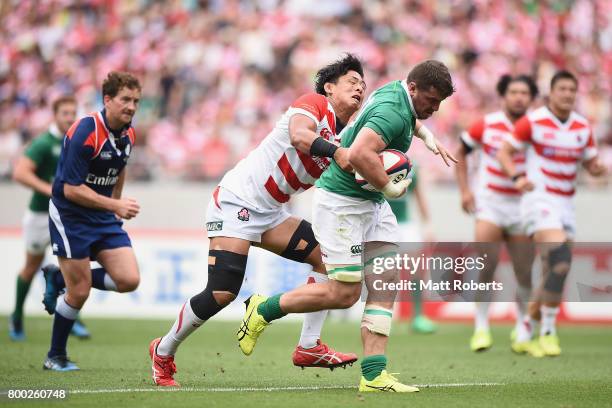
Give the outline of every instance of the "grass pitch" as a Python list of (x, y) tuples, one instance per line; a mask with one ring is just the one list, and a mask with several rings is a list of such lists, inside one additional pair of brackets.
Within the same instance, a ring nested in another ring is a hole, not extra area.
[[(509, 326), (493, 327), (495, 344), (491, 350), (477, 355), (468, 350), (468, 342), (472, 328), (468, 325), (443, 325), (435, 335), (414, 335), (405, 324), (395, 323), (389, 346), (389, 371), (401, 373), (397, 376), (404, 382), (421, 386), (421, 392), (414, 394), (359, 394), (356, 388), (360, 377), (359, 364), (344, 370), (308, 369), (302, 370), (291, 365), (291, 353), (298, 339), (300, 328), (298, 323), (274, 323), (262, 336), (252, 356), (246, 357), (241, 354), (234, 336), (238, 322), (209, 322), (184, 343), (176, 359), (178, 370), (176, 377), (183, 387), (177, 391), (157, 388), (151, 384), (148, 345), (152, 338), (162, 335), (171, 325), (170, 321), (85, 319), (93, 335), (91, 340), (81, 341), (71, 338), (69, 342), (69, 355), (81, 368), (80, 372), (62, 373), (42, 371), (42, 363), (50, 341), (51, 318), (28, 318), (26, 322), (27, 340), (22, 343), (11, 343), (4, 332), (0, 338), (0, 346), (3, 351), (0, 374), (0, 389), (61, 388), (70, 389), (68, 399), (61, 401), (28, 401), (10, 402), (5, 395), (0, 396), (0, 405), (29, 406), (69, 406), (102, 407), (140, 406), (153, 407), (327, 407), (336, 406), (379, 407), (383, 406), (414, 407), (434, 406), (559, 407), (612, 406), (612, 326), (562, 326), (559, 331), (564, 354), (558, 358), (537, 359), (513, 355), (509, 349)], [(324, 340), (338, 349), (361, 353), (358, 324), (328, 321), (324, 330)]]

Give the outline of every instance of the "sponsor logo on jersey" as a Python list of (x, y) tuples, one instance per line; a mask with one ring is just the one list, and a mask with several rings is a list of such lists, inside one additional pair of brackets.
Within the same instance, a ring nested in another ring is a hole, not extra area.
[(119, 177), (118, 174), (118, 169), (114, 168), (109, 168), (108, 171), (107, 176), (98, 176), (92, 173), (88, 173), (85, 179), (86, 183), (96, 185), (102, 186), (106, 186), (115, 185), (117, 182)]
[(361, 254), (362, 252), (362, 245), (360, 244), (356, 245), (354, 245), (350, 247), (350, 249), (351, 253), (355, 255), (357, 254)]
[(223, 227), (223, 221), (215, 221), (211, 222), (207, 222), (206, 224), (206, 227), (207, 231), (221, 231)]
[(249, 221), (250, 217), (250, 213), (249, 213), (248, 209), (247, 209), (243, 207), (237, 214), (238, 214), (237, 218), (241, 221)]
[(56, 252), (60, 249), (59, 248), (57, 244), (58, 243), (53, 243), (52, 248), (53, 251)]
[(103, 160), (108, 160), (112, 159), (112, 152), (110, 151), (102, 151), (100, 154), (100, 158)]

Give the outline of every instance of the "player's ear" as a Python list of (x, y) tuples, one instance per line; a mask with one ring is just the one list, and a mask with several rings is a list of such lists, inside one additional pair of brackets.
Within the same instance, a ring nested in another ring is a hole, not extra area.
[(324, 84), (324, 90), (328, 96), (332, 94), (334, 89), (334, 84), (330, 82), (328, 82)]
[(108, 95), (104, 95), (103, 97), (103, 101), (104, 105), (105, 105), (111, 101), (109, 100), (113, 99)]
[(415, 82), (408, 82), (407, 86), (411, 96), (414, 95), (417, 89), (417, 86)]

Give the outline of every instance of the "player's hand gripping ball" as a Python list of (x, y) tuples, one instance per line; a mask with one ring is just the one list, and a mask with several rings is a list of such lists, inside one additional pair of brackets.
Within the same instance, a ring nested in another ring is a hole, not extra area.
[[(412, 166), (410, 159), (402, 152), (394, 149), (387, 149), (389, 150), (384, 150), (378, 155), (383, 165), (388, 176), (388, 179), (395, 184), (407, 178), (411, 170)], [(356, 172), (355, 177), (356, 182), (364, 189), (368, 191), (377, 191), (374, 187), (369, 184), (360, 174)]]

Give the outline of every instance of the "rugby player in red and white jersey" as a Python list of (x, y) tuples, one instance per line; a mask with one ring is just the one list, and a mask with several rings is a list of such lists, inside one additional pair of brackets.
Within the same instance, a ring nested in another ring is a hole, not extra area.
[[(559, 71), (552, 77), (548, 104), (528, 114), (517, 122), (512, 137), (507, 140), (498, 153), (498, 158), (506, 174), (510, 175), (516, 188), (524, 193), (521, 202), (521, 215), (528, 235), (532, 236), (540, 250), (543, 268), (542, 278), (539, 288), (532, 298), (529, 314), (524, 323), (530, 335), (537, 320), (541, 320), (539, 345), (545, 356), (559, 356), (561, 351), (555, 325), (566, 277), (570, 270), (572, 256), (570, 244), (575, 234), (575, 224), (574, 197), (579, 163), (593, 176), (603, 176), (607, 170), (599, 160), (595, 141), (590, 125), (585, 118), (574, 111), (578, 82), (575, 76), (567, 71)], [(513, 154), (526, 149), (526, 174), (518, 170), (513, 161)]]
[[(167, 334), (152, 341), (149, 350), (152, 359), (153, 381), (159, 386), (178, 386), (173, 376), (176, 371), (174, 356), (178, 347), (191, 333), (235, 299), (241, 287), (245, 272), (249, 248), (253, 245), (273, 252), (288, 259), (312, 265), (313, 271), (307, 281), (317, 283), (328, 281), (318, 244), (312, 231), (311, 224), (289, 214), (283, 206), (292, 195), (306, 190), (311, 187), (329, 165), (332, 158), (344, 169), (349, 169), (347, 149), (339, 147), (337, 135), (361, 105), (364, 97), (365, 86), (361, 61), (348, 53), (345, 57), (319, 70), (316, 79), (316, 93), (308, 93), (296, 99), (261, 144), (226, 174), (215, 191), (207, 209), (206, 224), (209, 239), (208, 278), (206, 289), (185, 302), (175, 323)], [(332, 368), (353, 363), (358, 357), (353, 353), (346, 354), (335, 351), (320, 341), (320, 334), (327, 311), (306, 314), (299, 344), (293, 354), (293, 364), (304, 367), (321, 367)], [(448, 153), (428, 130), (417, 121), (417, 134), (435, 154), (439, 153), (446, 162)], [(328, 285), (339, 309), (354, 304), (353, 292), (338, 284)]]
[[(502, 109), (488, 114), (474, 123), (470, 127), (461, 137), (462, 144), (457, 153), (459, 160), (456, 170), (457, 179), (461, 193), (462, 208), (466, 213), (475, 213), (475, 242), (494, 243), (506, 242), (511, 258), (518, 284), (516, 296), (517, 306), (517, 322), (514, 334), (523, 339), (525, 328), (522, 322), (527, 313), (528, 302), (531, 294), (531, 271), (534, 255), (529, 237), (525, 234), (520, 217), (520, 191), (515, 188), (513, 182), (504, 172), (496, 156), (497, 152), (507, 138), (511, 136), (515, 123), (525, 114), (539, 91), (533, 79), (526, 75), (502, 75), (497, 84), (497, 91), (502, 99)], [(483, 351), (489, 349), (493, 343), (488, 320), (489, 304), (486, 298), (476, 303), (475, 330), (470, 342), (470, 348), (474, 351)], [(487, 263), (479, 278), (481, 282), (491, 282), (498, 263), (500, 245), (493, 244), (486, 247)], [(467, 155), (477, 149), (481, 150), (475, 194), (470, 187), (466, 162)], [(517, 353), (529, 353), (533, 355), (542, 355), (537, 343), (529, 341), (519, 342), (513, 341), (512, 348)], [(512, 158), (518, 172), (524, 172), (525, 157), (523, 152), (517, 152)]]

